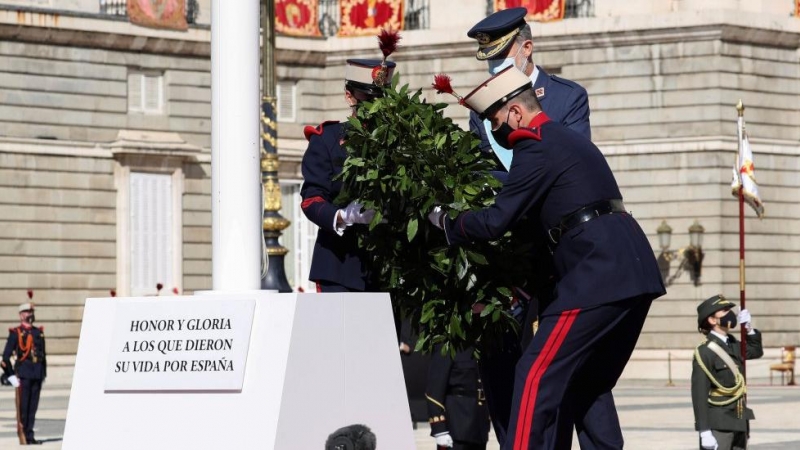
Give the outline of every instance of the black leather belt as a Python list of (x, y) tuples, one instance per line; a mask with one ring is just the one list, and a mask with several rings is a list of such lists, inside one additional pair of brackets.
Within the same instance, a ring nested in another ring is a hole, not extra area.
[(470, 390), (459, 388), (449, 388), (447, 391), (447, 395), (461, 396), (466, 397), (476, 398), (480, 401), (486, 400), (483, 389), (479, 388), (475, 390)]
[(470, 390), (458, 388), (449, 388), (447, 391), (447, 395), (452, 395), (470, 397), (477, 397), (478, 391), (477, 393), (477, 389), (475, 390)]
[(623, 213), (627, 212), (621, 199), (614, 199), (612, 200), (602, 200), (583, 207), (572, 213), (562, 218), (558, 225), (548, 230), (548, 235), (552, 244), (558, 244), (563, 234), (581, 224), (606, 214), (617, 213)]

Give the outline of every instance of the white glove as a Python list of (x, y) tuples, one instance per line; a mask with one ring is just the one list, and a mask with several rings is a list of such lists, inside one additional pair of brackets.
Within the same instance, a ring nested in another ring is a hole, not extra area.
[(751, 321), (751, 315), (747, 309), (742, 309), (739, 313), (737, 318), (739, 323), (743, 325), (746, 329), (749, 334), (753, 329)]
[(701, 446), (703, 449), (716, 450), (718, 449), (718, 444), (716, 439), (710, 430), (700, 431)]
[(342, 220), (346, 225), (361, 224), (369, 224), (372, 220), (375, 214), (374, 210), (369, 209), (361, 211), (363, 206), (359, 203), (354, 201), (349, 204), (343, 209), (339, 210)]
[(10, 382), (12, 386), (16, 388), (20, 386), (20, 382), (16, 375), (12, 375), (8, 377), (8, 381)]
[(454, 443), (452, 438), (448, 432), (444, 432), (434, 436), (435, 440), (437, 446), (441, 447), (452, 448)]
[(428, 218), (431, 223), (439, 229), (443, 229), (443, 216), (447, 213), (439, 206), (437, 206), (428, 214)]

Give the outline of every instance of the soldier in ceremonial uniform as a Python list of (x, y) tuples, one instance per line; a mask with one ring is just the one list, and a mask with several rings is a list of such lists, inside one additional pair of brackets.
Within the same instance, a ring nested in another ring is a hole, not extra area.
[(666, 292), (653, 251), (646, 236), (632, 216), (626, 212), (617, 183), (603, 155), (586, 137), (553, 121), (543, 112), (527, 75), (512, 66), (482, 83), (462, 100), (464, 104), (491, 121), (493, 136), (498, 143), (515, 151), (507, 179), (492, 206), (482, 210), (463, 213), (453, 218), (438, 206), (429, 214), (430, 222), (444, 230), (450, 245), (468, 245), (470, 241), (497, 239), (526, 216), (536, 221), (549, 243), (555, 270), (555, 293), (551, 302), (542, 308), (538, 330), (517, 364), (510, 425), (503, 449), (570, 449), (573, 423), (579, 434), (602, 438), (595, 446), (605, 448), (623, 448), (623, 442), (615, 407), (610, 394), (632, 353), (652, 301)]
[(451, 448), (455, 450), (485, 450), (489, 431), (489, 412), (484, 395), (476, 361), (472, 358), (473, 350), (469, 349), (458, 352), (454, 358), (441, 354), (441, 346), (436, 346), (431, 356), (427, 381), (426, 396), (431, 434), (435, 438), (438, 449)]
[[(16, 388), (17, 429), (20, 445), (29, 445), (42, 444), (34, 436), (35, 415), (37, 411), (42, 384), (46, 376), (46, 364), (45, 341), (43, 327), (34, 327), (33, 323), (35, 319), (33, 303), (25, 303), (19, 306), (20, 325), (9, 329), (9, 334), (2, 357), (3, 371), (8, 375), (9, 379)], [(13, 354), (16, 360), (13, 366), (11, 360)], [(28, 297), (32, 298), (32, 292), (28, 290)]]
[[(348, 232), (348, 227), (369, 225), (374, 215), (374, 211), (364, 210), (359, 203), (353, 202), (347, 205), (338, 205), (333, 203), (341, 188), (341, 181), (333, 179), (341, 172), (347, 155), (342, 145), (345, 135), (345, 124), (335, 121), (327, 121), (315, 127), (307, 126), (303, 132), (309, 143), (302, 160), (302, 173), (304, 180), (300, 193), (302, 198), (301, 208), (308, 219), (320, 227), (314, 249), (309, 278), (316, 283), (318, 292), (370, 291), (371, 287), (369, 271), (365, 264), (364, 250), (359, 247), (356, 233)], [(355, 111), (360, 102), (372, 99), (382, 95), (384, 86), (390, 84), (396, 63), (379, 59), (347, 59), (345, 78), (345, 101)]]
[[(466, 34), (478, 42), (476, 58), (487, 63), (489, 72), (494, 74), (507, 67), (514, 66), (526, 74), (533, 84), (535, 93), (543, 109), (550, 119), (567, 127), (591, 139), (587, 90), (575, 82), (549, 74), (533, 62), (533, 45), (531, 28), (525, 20), (528, 9), (520, 7), (495, 12), (473, 26)], [(543, 232), (530, 232), (535, 243), (535, 265), (539, 270), (532, 276), (524, 290), (517, 289), (517, 305), (514, 314), (521, 323), (522, 332), (519, 344), (515, 343), (516, 338), (511, 331), (504, 341), (504, 347), (501, 351), (485, 352), (480, 362), (481, 373), (484, 380), (495, 433), (501, 445), (505, 440), (513, 392), (514, 368), (522, 352), (529, 342), (536, 324), (539, 305), (552, 301), (553, 281), (552, 259), (542, 238)], [(484, 153), (493, 154), (500, 164), (497, 172), (492, 172), (503, 182), (512, 161), (512, 150), (501, 146), (492, 137), (490, 120), (482, 119), (473, 110), (470, 114), (470, 130), (481, 138), (481, 148)], [(591, 448), (586, 443), (583, 448)]]
[[(541, 67), (535, 65), (532, 57), (533, 45), (531, 28), (525, 20), (527, 10), (524, 6), (495, 12), (474, 25), (467, 33), (468, 37), (476, 39), (479, 47), (476, 56), (478, 60), (487, 62), (490, 74), (495, 74), (506, 67), (515, 66), (527, 75), (533, 84), (535, 93), (544, 111), (552, 121), (559, 123), (591, 139), (591, 134), (589, 117), (590, 112), (587, 91), (577, 83), (545, 72)], [(494, 140), (491, 133), (491, 124), (473, 111), (470, 115), (470, 129), (481, 137), (481, 148), (486, 152), (494, 152), (497, 158), (507, 171), (512, 160), (512, 149), (503, 147)]]
[(753, 412), (746, 405), (746, 387), (743, 372), (743, 360), (740, 343), (730, 331), (739, 323), (747, 329), (746, 346), (746, 359), (759, 359), (763, 354), (761, 333), (753, 327), (750, 313), (745, 309), (741, 310), (737, 316), (732, 310), (736, 305), (720, 294), (706, 300), (697, 307), (699, 332), (707, 336), (707, 340), (695, 348), (692, 369), (692, 378), (691, 389), (695, 420), (695, 428), (700, 434), (700, 448), (719, 450), (746, 450), (749, 431), (749, 421), (755, 418)]

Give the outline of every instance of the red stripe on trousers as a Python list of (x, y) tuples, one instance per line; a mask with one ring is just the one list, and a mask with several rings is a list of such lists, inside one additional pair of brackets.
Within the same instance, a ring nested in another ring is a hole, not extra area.
[(518, 416), (514, 444), (514, 450), (528, 450), (530, 432), (540, 381), (551, 363), (580, 311), (579, 309), (573, 309), (562, 313), (546, 342), (541, 353), (533, 365), (528, 374)]
[(570, 312), (568, 311), (562, 313), (553, 330), (544, 345), (541, 353), (532, 366), (528, 374), (522, 396), (520, 402), (520, 408), (518, 414), (518, 422), (515, 435), (514, 443), (514, 450), (517, 450), (524, 439), (526, 446), (521, 448), (527, 448), (527, 444), (528, 438), (523, 437), (523, 433), (529, 434), (529, 421), (527, 427), (523, 419), (528, 417), (528, 410), (533, 407), (531, 400), (535, 401), (535, 398), (531, 399), (531, 391), (533, 378), (537, 376), (543, 363), (548, 359), (554, 343), (562, 332), (565, 323), (565, 319)]
[(316, 203), (325, 202), (324, 198), (320, 196), (314, 196), (316, 197), (312, 197), (305, 200), (301, 203), (301, 209), (305, 209), (312, 205)]
[(322, 288), (320, 283), (319, 282), (315, 282), (316, 286), (316, 291), (317, 293), (321, 293), (322, 292)]

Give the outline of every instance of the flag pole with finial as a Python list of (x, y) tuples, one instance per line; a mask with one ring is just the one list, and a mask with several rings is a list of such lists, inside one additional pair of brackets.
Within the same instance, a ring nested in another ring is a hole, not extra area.
[[(744, 133), (744, 114), (745, 108), (740, 98), (736, 106), (738, 113), (738, 148), (735, 166), (739, 180), (738, 198), (739, 206), (739, 276), (740, 298), (740, 310), (746, 309), (745, 282), (745, 250), (744, 197), (741, 169)], [(740, 324), (740, 343), (742, 358), (742, 375), (746, 381), (746, 328)]]

